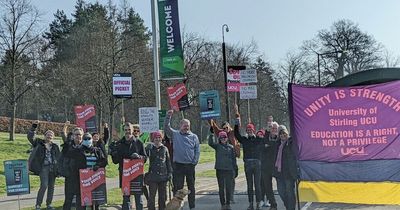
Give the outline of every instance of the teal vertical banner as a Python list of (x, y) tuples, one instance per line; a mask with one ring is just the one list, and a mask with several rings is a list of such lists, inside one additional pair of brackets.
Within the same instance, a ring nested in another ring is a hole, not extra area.
[(177, 0), (158, 0), (158, 14), (159, 20), (160, 42), (160, 75), (161, 79), (179, 77), (184, 77), (184, 63), (183, 54), (180, 31), (179, 23), (178, 4)]
[(208, 90), (210, 91), (206, 91), (200, 92), (200, 111), (201, 119), (213, 119), (221, 116), (220, 104), (220, 100), (219, 95), (217, 90)]
[(29, 176), (28, 171), (27, 160), (8, 160), (4, 161), (4, 172), (6, 179), (6, 188), (7, 194), (8, 196), (15, 195), (29, 194), (30, 192), (30, 187)]

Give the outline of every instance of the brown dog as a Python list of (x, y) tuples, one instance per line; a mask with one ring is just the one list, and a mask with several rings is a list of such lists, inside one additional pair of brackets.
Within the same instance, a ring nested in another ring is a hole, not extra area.
[(165, 210), (180, 210), (183, 206), (184, 202), (183, 201), (185, 197), (189, 194), (190, 194), (190, 190), (185, 189), (182, 189), (178, 190), (172, 199), (168, 203)]

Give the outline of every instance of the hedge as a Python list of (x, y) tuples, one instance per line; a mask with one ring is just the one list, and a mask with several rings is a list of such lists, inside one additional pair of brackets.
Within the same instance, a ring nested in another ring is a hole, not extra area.
[[(40, 121), (39, 124), (37, 131), (38, 134), (44, 134), (47, 130), (51, 130), (54, 131), (55, 135), (60, 136), (64, 125), (64, 123), (50, 122), (44, 121)], [(21, 119), (17, 118), (15, 120), (15, 133), (19, 133), (26, 134), (31, 127), (32, 123), (33, 124), (34, 120)], [(0, 131), (5, 132), (9, 132), (11, 128), (10, 118), (6, 117), (0, 117)], [(69, 127), (70, 131), (72, 131), (72, 128), (76, 126), (72, 123)]]

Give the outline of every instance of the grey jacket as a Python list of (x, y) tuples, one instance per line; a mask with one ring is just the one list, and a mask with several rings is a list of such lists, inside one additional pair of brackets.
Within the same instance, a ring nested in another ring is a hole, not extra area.
[(157, 148), (157, 147), (152, 144), (150, 144), (146, 146), (146, 152), (150, 161), (148, 174), (149, 174), (147, 178), (148, 178), (150, 182), (158, 182), (167, 181), (172, 175), (172, 167), (171, 165), (169, 153), (167, 148), (163, 145)]
[(237, 165), (234, 147), (232, 145), (228, 144), (221, 144), (215, 141), (214, 135), (210, 135), (208, 139), (208, 144), (216, 151), (215, 156), (215, 169), (220, 170), (230, 170), (234, 171), (237, 169)]

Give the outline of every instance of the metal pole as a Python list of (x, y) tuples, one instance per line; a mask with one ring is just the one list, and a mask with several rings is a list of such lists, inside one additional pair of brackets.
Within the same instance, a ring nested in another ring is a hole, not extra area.
[(18, 197), (18, 209), (21, 210), (20, 203), (20, 196), (18, 195), (17, 199)]
[(224, 32), (225, 26), (227, 32), (229, 31), (228, 26), (227, 24), (223, 24), (222, 29), (222, 36), (223, 40), (222, 44), (223, 62), (223, 70), (224, 76), (225, 94), (226, 112), (227, 117), (227, 121), (230, 122), (230, 115), (229, 104), (229, 100), (227, 84), (227, 77), (226, 60), (226, 54), (224, 38)]
[(154, 74), (155, 90), (155, 94), (156, 106), (160, 111), (161, 107), (160, 87), (160, 81), (159, 76), (160, 78), (159, 71), (159, 61), (158, 50), (157, 33), (158, 33), (157, 29), (157, 25), (156, 14), (157, 14), (156, 9), (155, 0), (151, 0), (152, 21), (152, 35), (153, 55), (153, 64)]
[(250, 110), (250, 101), (251, 100), (247, 99), (248, 113), (248, 123), (251, 123)]
[(121, 115), (123, 118), (124, 119), (125, 119), (124, 110), (124, 100), (122, 97), (121, 101), (122, 99), (121, 104)]
[(321, 54), (317, 53), (317, 61), (318, 75), (318, 85), (321, 86), (321, 80), (320, 65), (320, 55)]

